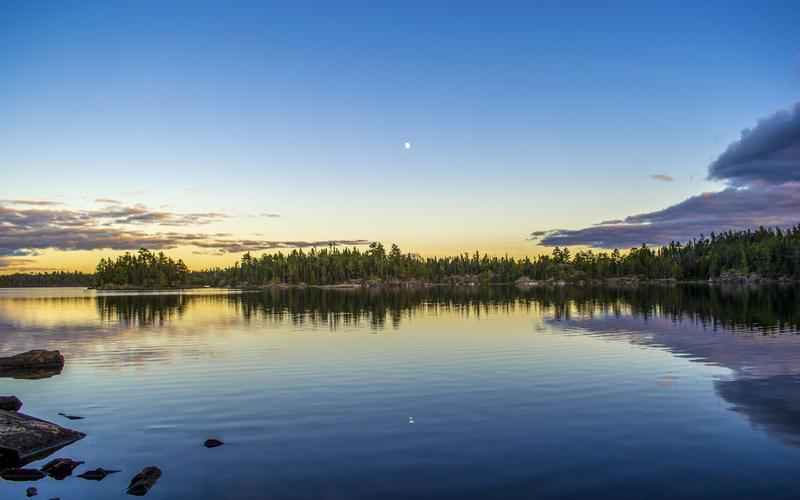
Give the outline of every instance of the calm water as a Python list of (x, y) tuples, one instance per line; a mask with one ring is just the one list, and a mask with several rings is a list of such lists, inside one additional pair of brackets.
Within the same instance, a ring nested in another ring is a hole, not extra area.
[[(793, 334), (800, 322), (800, 293), (794, 289), (720, 290), (701, 287), (630, 291), (573, 289), (518, 291), (500, 288), (473, 291), (363, 292), (279, 292), (241, 294), (210, 290), (179, 294), (98, 294), (80, 289), (0, 290), (0, 355), (37, 348), (60, 349), (68, 360), (62, 373), (36, 380), (0, 378), (0, 394), (15, 394), (23, 400), (25, 412), (84, 431), (89, 437), (54, 454), (88, 462), (75, 473), (98, 466), (124, 470), (98, 483), (74, 478), (38, 481), (39, 498), (90, 499), (122, 498), (129, 479), (144, 466), (157, 465), (165, 472), (148, 499), (326, 499), (735, 498), (797, 498), (800, 492), (800, 335)], [(29, 483), (0, 482), (0, 498), (22, 498)], [(201, 445), (209, 436), (223, 439), (227, 445), (210, 451)], [(60, 411), (87, 417), (71, 423), (57, 417)]]

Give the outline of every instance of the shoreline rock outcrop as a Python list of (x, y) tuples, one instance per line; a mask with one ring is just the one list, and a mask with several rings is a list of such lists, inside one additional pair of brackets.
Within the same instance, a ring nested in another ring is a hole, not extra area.
[(62, 427), (56, 424), (35, 418), (22, 413), (0, 410), (0, 462), (12, 464), (25, 463), (46, 456), (56, 450), (83, 438), (86, 434)]

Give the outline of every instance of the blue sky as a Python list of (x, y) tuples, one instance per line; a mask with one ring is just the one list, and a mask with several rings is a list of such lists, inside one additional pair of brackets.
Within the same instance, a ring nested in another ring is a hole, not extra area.
[[(547, 251), (527, 239), (530, 232), (554, 229), (578, 230), (606, 220), (662, 210), (703, 192), (724, 190), (726, 180), (706, 181), (707, 168), (745, 128), (797, 102), (800, 88), (800, 33), (796, 6), (789, 2), (708, 2), (701, 6), (677, 7), (674, 2), (590, 2), (460, 3), (406, 2), (380, 8), (363, 3), (131, 2), (85, 2), (5, 2), (0, 8), (0, 163), (3, 173), (0, 200), (54, 200), (59, 210), (90, 211), (104, 207), (96, 198), (116, 199), (120, 204), (177, 213), (223, 213), (225, 218), (169, 230), (229, 234), (231, 238), (271, 241), (382, 240), (422, 254), (480, 250), (518, 255)], [(23, 248), (10, 244), (6, 250), (21, 266), (90, 266), (105, 249)], [(233, 256), (199, 254), (196, 248), (167, 246), (199, 265), (232, 260)], [(155, 224), (134, 228), (148, 235), (165, 231)], [(653, 174), (670, 175), (672, 182), (654, 180)], [(281, 217), (258, 217), (267, 211)]]

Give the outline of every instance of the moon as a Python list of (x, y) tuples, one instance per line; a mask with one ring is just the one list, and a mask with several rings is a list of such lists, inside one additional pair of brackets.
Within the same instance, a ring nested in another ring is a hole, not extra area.
[(404, 143), (404, 147), (406, 150), (410, 150), (411, 148), (411, 144), (410, 142), (406, 142)]

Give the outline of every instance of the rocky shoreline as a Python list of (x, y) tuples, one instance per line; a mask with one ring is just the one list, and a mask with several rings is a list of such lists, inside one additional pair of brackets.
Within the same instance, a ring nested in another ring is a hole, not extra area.
[[(43, 459), (64, 448), (84, 438), (86, 434), (20, 412), (23, 402), (14, 395), (0, 396), (0, 477), (3, 481), (34, 482), (49, 477), (60, 481), (72, 476), (73, 471), (86, 462), (63, 457), (52, 459), (40, 468), (29, 468), (28, 464)], [(29, 372), (38, 373), (44, 370), (61, 370), (64, 365), (64, 358), (59, 351), (34, 350), (7, 357), (0, 357), (0, 370), (0, 376), (10, 376), (16, 378), (26, 378), (25, 373)], [(143, 468), (131, 480), (125, 493), (135, 496), (144, 496), (154, 487), (163, 474), (160, 468), (151, 465)], [(99, 468), (84, 471), (76, 476), (81, 479), (100, 482), (107, 476), (122, 471)], [(206, 448), (216, 448), (225, 444), (221, 441), (210, 437), (202, 444)], [(38, 491), (35, 486), (26, 489), (27, 497), (38, 496)], [(60, 412), (60, 416), (70, 420), (83, 420), (78, 416), (70, 415)]]
[(628, 276), (582, 279), (555, 279), (537, 280), (526, 277), (522, 277), (512, 282), (502, 281), (489, 281), (479, 276), (456, 276), (445, 282), (432, 282), (414, 279), (404, 280), (354, 280), (347, 282), (331, 284), (285, 283), (272, 283), (260, 285), (251, 285), (247, 283), (216, 287), (204, 286), (193, 286), (170, 288), (135, 288), (111, 287), (89, 288), (101, 291), (146, 292), (216, 289), (248, 291), (273, 290), (301, 290), (306, 289), (339, 290), (389, 289), (458, 288), (513, 286), (520, 288), (576, 286), (605, 286), (616, 287), (694, 285), (745, 285), (749, 286), (770, 285), (800, 285), (800, 281), (788, 277), (768, 278), (753, 273), (749, 274), (726, 272), (717, 277), (706, 280), (681, 280), (673, 278), (649, 278), (637, 276)]

